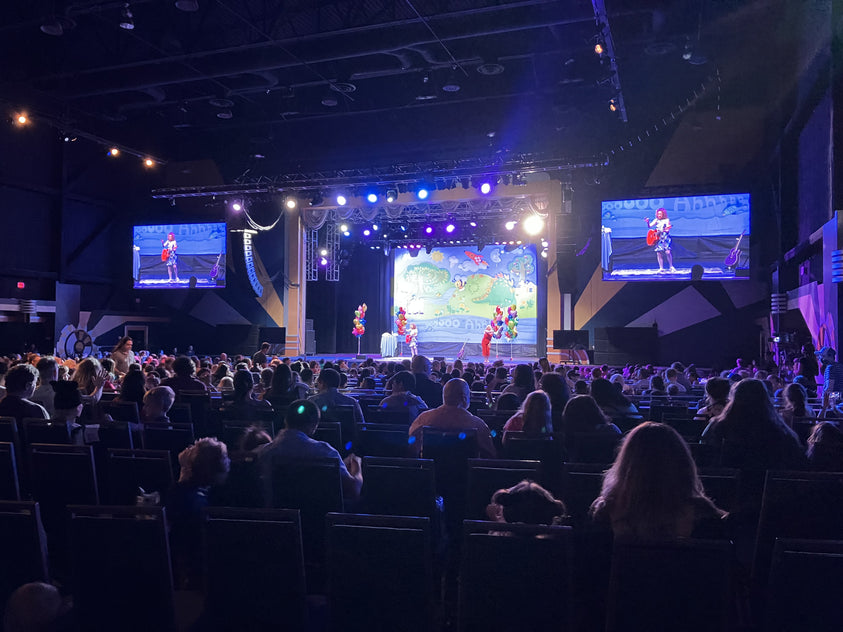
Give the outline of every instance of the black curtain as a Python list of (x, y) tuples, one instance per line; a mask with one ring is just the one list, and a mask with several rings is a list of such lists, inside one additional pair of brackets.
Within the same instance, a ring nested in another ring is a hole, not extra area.
[[(381, 249), (374, 250), (360, 246), (351, 253), (348, 266), (340, 270), (340, 282), (330, 282), (323, 279), (307, 284), (307, 319), (313, 319), (316, 341), (316, 353), (357, 353), (357, 339), (352, 333), (354, 312), (361, 303), (367, 303), (365, 333), (361, 340), (361, 353), (376, 354), (380, 352), (380, 338), (383, 333), (392, 331), (391, 307), (392, 301), (392, 256), (385, 256)], [(325, 274), (320, 269), (320, 278)]]

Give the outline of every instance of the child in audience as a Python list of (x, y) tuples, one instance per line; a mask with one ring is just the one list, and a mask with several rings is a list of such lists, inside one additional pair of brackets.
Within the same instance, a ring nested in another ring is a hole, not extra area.
[(496, 491), (491, 498), (491, 502), (487, 507), (487, 514), (490, 520), (497, 522), (555, 525), (560, 523), (567, 514), (566, 507), (562, 501), (554, 498), (552, 494), (540, 485), (530, 480), (523, 480), (513, 487)]

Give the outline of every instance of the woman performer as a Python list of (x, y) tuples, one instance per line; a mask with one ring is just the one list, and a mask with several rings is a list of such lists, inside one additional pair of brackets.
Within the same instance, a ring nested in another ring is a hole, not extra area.
[(176, 252), (177, 248), (177, 244), (174, 233), (170, 232), (167, 237), (167, 240), (162, 240), (162, 246), (168, 253), (166, 263), (170, 283), (171, 282), (179, 282), (177, 265), (178, 259)]
[(659, 208), (656, 212), (656, 218), (651, 221), (648, 217), (645, 220), (649, 228), (655, 230), (658, 235), (658, 239), (655, 244), (654, 249), (658, 259), (659, 267), (658, 272), (661, 274), (666, 272), (665, 267), (665, 255), (669, 266), (669, 272), (676, 273), (677, 271), (673, 265), (671, 246), (671, 238), (669, 234), (672, 226), (664, 208)]

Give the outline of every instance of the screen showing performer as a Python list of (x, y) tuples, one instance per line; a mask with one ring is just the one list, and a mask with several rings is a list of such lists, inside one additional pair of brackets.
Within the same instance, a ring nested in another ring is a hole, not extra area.
[(484, 349), (490, 345), (492, 355), (496, 350), (509, 356), (511, 344), (516, 355), (535, 355), (538, 325), (538, 290), (537, 283), (539, 265), (535, 245), (505, 246), (501, 245), (487, 246), (481, 250), (474, 245), (433, 247), (428, 254), (424, 249), (413, 251), (397, 249), (394, 256), (394, 300), (392, 314), (401, 306), (406, 312), (407, 320), (416, 325), (418, 332), (418, 353), (430, 356), (442, 355), (455, 357), (463, 349), (465, 357), (479, 357), (485, 330), (499, 307), (505, 319), (508, 313), (517, 314), (517, 328), (500, 327)]
[(750, 193), (604, 201), (602, 205), (601, 260), (604, 280), (723, 280), (747, 278), (750, 258)]
[(134, 226), (133, 231), (133, 287), (140, 289), (165, 289), (203, 287), (225, 287), (226, 223), (202, 223), (198, 224), (174, 224)]

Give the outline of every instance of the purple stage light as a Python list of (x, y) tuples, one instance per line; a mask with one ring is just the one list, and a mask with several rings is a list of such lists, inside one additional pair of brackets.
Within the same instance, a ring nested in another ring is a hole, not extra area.
[(367, 237), (371, 235), (371, 231), (368, 228), (363, 230), (363, 235)]
[(431, 226), (427, 226), (425, 229), (425, 233), (430, 234), (433, 232), (433, 228)]
[(480, 187), (480, 192), (484, 195), (488, 195), (491, 191), (491, 184), (488, 182), (483, 182)]
[(456, 227), (452, 224), (448, 224), (445, 229), (447, 233), (451, 233), (454, 232), (455, 228)]

